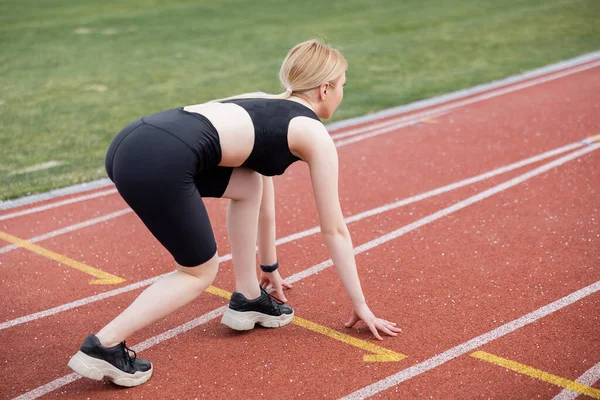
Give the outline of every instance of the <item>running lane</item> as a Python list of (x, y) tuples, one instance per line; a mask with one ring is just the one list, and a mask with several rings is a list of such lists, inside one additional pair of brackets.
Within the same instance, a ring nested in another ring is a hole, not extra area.
[[(224, 394), (224, 387), (243, 397), (275, 392), (282, 397), (297, 393), (342, 395), (398, 370), (398, 365), (408, 365), (472, 333), (461, 324), (463, 336), (448, 331), (445, 318), (422, 319), (442, 310), (439, 289), (460, 287), (460, 271), (472, 285), (482, 278), (481, 297), (494, 292), (487, 275), (475, 272), (461, 262), (446, 262), (446, 254), (453, 254), (452, 259), (497, 262), (508, 250), (500, 246), (474, 257), (470, 253), (473, 244), (490, 245), (488, 227), (514, 233), (519, 231), (513, 220), (531, 223), (531, 206), (500, 206), (492, 198), (459, 213), (464, 219), (460, 234), (452, 230), (453, 216), (422, 228), (406, 237), (421, 235), (406, 246), (399, 239), (358, 256), (366, 293), (374, 309), (379, 310), (394, 296), (406, 293), (401, 300), (422, 298), (415, 312), (412, 332), (405, 323), (407, 307), (400, 302), (388, 316), (402, 323), (405, 332), (401, 338), (386, 340), (384, 346), (409, 355), (408, 359), (395, 363), (366, 365), (356, 361), (361, 352), (295, 326), (273, 331), (257, 330), (246, 336), (228, 332), (215, 321), (206, 324), (208, 339), (196, 329), (142, 353), (161, 367), (148, 385), (135, 389), (137, 394), (155, 398), (165, 387), (175, 387), (190, 372), (189, 381), (198, 383), (197, 393), (192, 389), (178, 396), (206, 393)], [(598, 87), (598, 74), (589, 72), (585, 83), (577, 74), (563, 82), (560, 96), (547, 96), (538, 104), (534, 96), (523, 91), (504, 96), (503, 102), (466, 107), (436, 120), (370, 139), (362, 145), (349, 145), (340, 149), (342, 203), (349, 215), (465, 178), (590, 136), (599, 125), (592, 94)], [(13, 350), (2, 363), (11, 366), (11, 376), (16, 377), (8, 390), (14, 396), (68, 373), (64, 366), (74, 346), (57, 339), (69, 336), (78, 343), (72, 332), (84, 330), (90, 311), (83, 308), (77, 311), (80, 323), (62, 334), (51, 333), (39, 339), (38, 345), (19, 352), (19, 342), (13, 342)], [(347, 313), (348, 303), (339, 298), (340, 289), (332, 270), (298, 282), (289, 296), (299, 315), (339, 331)], [(316, 225), (316, 217), (305, 168), (297, 164), (291, 171), (298, 180), (293, 182), (287, 176), (278, 181), (278, 237)], [(413, 215), (398, 214), (398, 210), (351, 225), (355, 246), (449, 205), (491, 185), (491, 181), (412, 206)], [(292, 243), (281, 250), (287, 261), (286, 272), (296, 272), (324, 260), (320, 237), (302, 239), (303, 251), (295, 250)], [(72, 257), (82, 255), (84, 260), (92, 259), (95, 251), (109, 252), (110, 242), (103, 249), (101, 240), (105, 235), (89, 234), (93, 228), (85, 228), (80, 233), (79, 246), (55, 245)], [(32, 352), (42, 346), (53, 349), (52, 365), (35, 378), (29, 376), (21, 382), (18, 377), (20, 365), (37, 354)], [(89, 397), (115, 396), (122, 392), (106, 391), (99, 383), (79, 381), (56, 392), (61, 395)], [(572, 165), (583, 167), (560, 179), (566, 183), (592, 178), (592, 184), (580, 186), (588, 189), (598, 182), (597, 175), (589, 175), (596, 156), (592, 154), (558, 169), (562, 175)], [(131, 302), (131, 294), (92, 305), (93, 322), (108, 319), (108, 312), (96, 314), (97, 309), (107, 309), (106, 302), (118, 309)], [(0, 335), (16, 337), (19, 329), (25, 329), (31, 336), (57, 317), (69, 321), (65, 314), (2, 331)], [(149, 264), (156, 255), (143, 259), (151, 238), (142, 239), (140, 225), (128, 235), (141, 249), (139, 262)], [(545, 107), (543, 122), (534, 130), (525, 130), (520, 124), (529, 120), (526, 114), (541, 106)], [(425, 331), (440, 336), (428, 339), (433, 348), (405, 347), (405, 339), (422, 336)], [(263, 368), (274, 368), (277, 372), (289, 370), (292, 364), (300, 370), (293, 376), (272, 372), (264, 384), (256, 383)], [(545, 177), (534, 178), (543, 200), (558, 193), (543, 186)], [(186, 310), (165, 322), (164, 329), (191, 319)], [(290, 332), (284, 350), (274, 355), (272, 341), (282, 340), (281, 332)], [(498, 218), (490, 218), (490, 209), (516, 213), (497, 226)], [(231, 275), (226, 264), (217, 284), (231, 290)], [(513, 266), (529, 248), (521, 249), (510, 257), (514, 264), (502, 270), (524, 272)], [(595, 193), (583, 190), (584, 201), (575, 208), (589, 211), (581, 204), (593, 204)], [(156, 331), (151, 327), (132, 338), (132, 343), (153, 335)], [(179, 361), (202, 363), (201, 370), (187, 370)], [(510, 190), (510, 196), (499, 204), (514, 204), (514, 191), (523, 190), (520, 186)], [(441, 269), (458, 275), (445, 280), (434, 272)], [(504, 302), (485, 304), (485, 311), (500, 309)], [(454, 314), (468, 319), (470, 307), (463, 307)], [(232, 386), (231, 370), (240, 375), (239, 386)], [(425, 292), (414, 292), (406, 283), (408, 278)], [(90, 288), (74, 287), (73, 294), (90, 293)], [(57, 291), (47, 293), (50, 298), (66, 289), (57, 281)], [(424, 277), (417, 268), (427, 265), (431, 272)], [(563, 113), (569, 111), (577, 117), (564, 122)], [(428, 308), (426, 296), (437, 300), (432, 309)], [(486, 215), (478, 232), (472, 225)], [(487, 329), (494, 324), (486, 319), (479, 329)], [(93, 244), (98, 248), (89, 253), (91, 238), (99, 238)], [(520, 171), (493, 180), (510, 179)], [(328, 376), (330, 385), (322, 385), (322, 376)], [(369, 334), (357, 332), (358, 337), (369, 340)], [(205, 360), (220, 360), (207, 368)], [(23, 285), (30, 284), (23, 269)], [(521, 107), (501, 107), (521, 102)], [(545, 90), (557, 90), (550, 82)], [(572, 196), (571, 187), (562, 190)], [(207, 311), (202, 306), (196, 316)], [(147, 274), (140, 268), (133, 273)], [(517, 311), (529, 308), (521, 304)], [(289, 379), (288, 389), (281, 389)]]
[[(600, 86), (598, 67), (579, 73), (459, 108), (444, 116), (340, 148), (340, 194), (344, 213), (348, 216), (458, 181), (573, 142), (597, 133), (599, 125), (597, 92)], [(50, 250), (133, 282), (170, 271), (173, 262), (132, 213), (71, 234), (40, 242), (41, 246)], [(7, 294), (15, 303), (32, 304), (40, 292), (46, 294), (35, 311), (113, 288), (86, 285), (87, 277), (57, 266), (54, 261), (21, 250), (0, 255), (8, 282)], [(318, 222), (306, 166), (297, 162), (286, 175), (277, 179), (278, 238), (316, 226)], [(36, 218), (40, 220), (40, 227), (48, 218), (57, 220), (59, 211), (73, 216), (78, 215), (69, 205), (48, 211), (2, 221), (7, 227), (6, 233), (18, 236), (24, 233), (20, 230), (12, 231), (10, 227), (37, 225)], [(224, 221), (226, 201), (208, 199), (207, 203), (221, 255), (229, 253)], [(41, 280), (29, 273), (32, 269), (43, 270), (47, 279)], [(25, 314), (17, 306), (10, 314), (16, 317)], [(107, 204), (119, 203), (118, 194), (113, 194)], [(107, 208), (108, 213), (125, 206), (121, 199), (120, 205)], [(27, 285), (28, 291), (19, 290), (21, 284)], [(47, 284), (49, 280), (55, 283), (50, 289)]]

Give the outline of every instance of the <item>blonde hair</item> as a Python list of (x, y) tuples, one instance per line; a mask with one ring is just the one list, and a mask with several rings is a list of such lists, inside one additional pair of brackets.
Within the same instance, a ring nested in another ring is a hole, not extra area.
[(212, 102), (218, 102), (237, 99), (254, 98), (287, 99), (294, 94), (299, 94), (317, 88), (322, 84), (326, 82), (331, 82), (341, 77), (347, 68), (347, 62), (343, 55), (337, 50), (328, 45), (317, 40), (313, 39), (298, 44), (291, 49), (284, 60), (279, 73), (279, 77), (281, 84), (285, 91), (280, 94), (269, 94), (262, 92), (253, 92), (211, 101)]

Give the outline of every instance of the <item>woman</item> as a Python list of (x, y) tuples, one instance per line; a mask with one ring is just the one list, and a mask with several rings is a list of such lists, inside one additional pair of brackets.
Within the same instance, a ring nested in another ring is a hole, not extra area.
[[(293, 319), (293, 309), (269, 295), (264, 289), (270, 283), (280, 298), (285, 298), (281, 287), (286, 286), (279, 275), (275, 249), (274, 204), (271, 176), (282, 174), (291, 163), (301, 160), (308, 164), (323, 238), (352, 304), (352, 316), (346, 326), (350, 327), (362, 319), (380, 341), (379, 330), (394, 337), (399, 330), (395, 324), (375, 317), (366, 304), (358, 277), (351, 239), (342, 214), (338, 194), (338, 159), (335, 145), (319, 118), (329, 119), (342, 100), (347, 62), (339, 51), (314, 40), (297, 44), (288, 54), (280, 69), (280, 80), (286, 91), (281, 95), (269, 95), (259, 92), (166, 111), (142, 118), (123, 129), (113, 140), (106, 157), (106, 170), (121, 195), (155, 236), (173, 256), (178, 265), (175, 272), (161, 279), (148, 288), (124, 311), (95, 335), (89, 335), (79, 351), (69, 362), (70, 367), (83, 376), (99, 380), (106, 376), (119, 385), (136, 386), (146, 381), (152, 374), (152, 363), (132, 356), (123, 341), (132, 333), (167, 315), (196, 298), (213, 282), (218, 268), (217, 248), (202, 197), (224, 197), (230, 199), (227, 214), (227, 227), (230, 240), (236, 288), (221, 322), (236, 330), (252, 329), (256, 323), (268, 327), (284, 326)], [(255, 269), (256, 240), (259, 244), (259, 261), (262, 270), (260, 284)]]

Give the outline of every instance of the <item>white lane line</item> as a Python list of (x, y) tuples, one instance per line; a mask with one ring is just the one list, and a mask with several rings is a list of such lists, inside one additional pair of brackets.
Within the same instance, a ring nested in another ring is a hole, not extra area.
[(342, 400), (348, 400), (365, 399), (424, 373), (443, 364), (497, 339), (502, 337), (555, 312), (584, 298), (600, 290), (600, 280), (590, 285), (558, 300), (499, 327), (493, 330), (461, 344), (411, 367), (405, 369), (397, 373), (359, 390), (352, 393), (342, 398)]
[(144, 341), (132, 347), (133, 351), (140, 352), (162, 342), (210, 321), (216, 318), (224, 313), (228, 306), (225, 305), (207, 313), (193, 320), (155, 336)]
[[(132, 347), (132, 350), (139, 352), (192, 329), (216, 318), (224, 313), (227, 306), (222, 306), (191, 321), (158, 335), (148, 339)], [(15, 398), (15, 400), (31, 400), (36, 399), (82, 378), (78, 373), (72, 373), (62, 377)]]
[[(598, 51), (567, 60), (498, 81), (484, 84), (428, 99), (423, 100), (360, 117), (350, 119), (327, 125), (328, 130), (332, 131), (341, 129), (350, 126), (369, 122), (441, 104), (467, 97), (501, 87), (505, 87), (558, 71), (567, 70), (576, 66), (592, 62), (600, 57), (600, 51)], [(63, 188), (46, 193), (33, 195), (14, 200), (0, 201), (0, 210), (13, 208), (61, 196), (83, 192), (106, 186), (112, 185), (109, 179), (105, 178), (99, 180)], [(366, 126), (360, 129), (371, 129)], [(345, 133), (341, 133), (339, 137), (343, 137)], [(342, 143), (339, 147), (346, 145)]]
[(6, 210), (43, 201), (54, 199), (60, 197), (81, 193), (113, 185), (109, 178), (103, 178), (97, 180), (70, 186), (58, 189), (52, 190), (48, 192), (30, 195), (16, 199), (0, 201), (0, 210)]
[(401, 122), (395, 122), (395, 124), (382, 129), (375, 130), (369, 129), (366, 133), (353, 136), (348, 139), (336, 141), (335, 145), (338, 149), (347, 145), (371, 138), (386, 133), (393, 132), (405, 127), (413, 125), (416, 123), (421, 121), (426, 118), (433, 118), (441, 116), (448, 113), (448, 111), (438, 111), (434, 110), (423, 113), (410, 118), (403, 118)]
[(0, 324), (0, 330), (2, 330), (25, 323), (29, 322), (57, 314), (61, 312), (99, 301), (108, 298), (142, 288), (150, 285), (160, 278), (173, 272), (171, 272), (164, 274), (131, 284), (127, 286), (109, 291), (85, 298), (59, 306), (15, 319)]
[[(427, 118), (433, 118), (449, 112), (461, 107), (503, 95), (557, 79), (600, 66), (600, 62), (595, 62), (574, 69), (546, 76), (517, 85), (491, 92), (447, 105), (438, 107), (412, 116), (396, 119), (373, 125), (369, 130), (373, 132), (357, 134), (348, 139), (342, 140), (336, 142), (336, 147), (340, 147), (390, 132), (410, 124), (403, 121), (409, 118), (414, 122)], [(379, 130), (372, 131), (375, 126), (383, 127)], [(399, 122), (402, 126), (396, 126)], [(347, 133), (342, 134), (347, 136)], [(349, 132), (354, 134), (356, 132)]]
[[(134, 211), (129, 208), (127, 208), (95, 218), (57, 230), (38, 236), (27, 239), (25, 240), (31, 243), (36, 243), (51, 238), (68, 233), (110, 220)], [(0, 254), (8, 252), (15, 249), (20, 248), (20, 246), (12, 244), (0, 248)]]
[(379, 123), (375, 122), (367, 126), (345, 131), (341, 133), (331, 135), (333, 139), (339, 139), (374, 130), (405, 122), (406, 119), (417, 119), (434, 118), (430, 113), (446, 112), (477, 102), (495, 97), (554, 80), (596, 67), (600, 65), (597, 61), (575, 68), (550, 74), (511, 86), (499, 88), (495, 90), (491, 90), (481, 95), (471, 97), (462, 101), (458, 101), (446, 104), (442, 104), (419, 113), (402, 116), (384, 121)]
[(76, 373), (72, 373), (59, 379), (53, 381), (43, 386), (39, 387), (20, 396), (13, 399), (15, 400), (30, 400), (38, 398), (57, 389), (80, 379), (82, 377)]
[[(346, 223), (354, 222), (372, 216), (406, 205), (457, 189), (495, 176), (545, 159), (574, 149), (580, 147), (584, 144), (588, 144), (592, 143), (585, 140), (546, 152), (494, 170), (448, 185), (402, 200), (354, 215), (345, 219)], [(119, 211), (100, 217), (67, 227), (39, 236), (27, 239), (27, 241), (34, 243), (66, 233), (72, 232), (76, 230), (91, 226), (97, 223), (104, 222), (133, 211), (130, 209), (124, 209)], [(320, 228), (318, 226), (277, 240), (276, 245), (279, 245), (294, 241), (320, 232)], [(0, 254), (19, 248), (17, 245), (8, 245), (0, 248)], [(231, 254), (222, 257), (220, 261), (226, 261), (231, 259)]]
[[(433, 197), (472, 184), (488, 179), (493, 177), (543, 160), (575, 149), (582, 146), (581, 142), (577, 142), (525, 159), (515, 163), (492, 170), (474, 177), (470, 178), (444, 186), (392, 203), (388, 204), (345, 218), (345, 223), (351, 223), (413, 203)], [(304, 237), (320, 232), (319, 226), (288, 236), (277, 241), (278, 245), (297, 240)]]
[(399, 128), (417, 123), (426, 118), (432, 118), (446, 113), (448, 112), (441, 112), (436, 108), (427, 110), (420, 113), (404, 116), (379, 123), (374, 123), (370, 125), (336, 134), (332, 134), (331, 137), (336, 140), (356, 135), (362, 133), (367, 133), (381, 128), (385, 128), (393, 126), (397, 126)]
[[(385, 235), (356, 247), (354, 253), (359, 254), (385, 243), (413, 230), (466, 207), (507, 189), (535, 176), (539, 175), (578, 157), (600, 148), (600, 144), (596, 144), (557, 159), (520, 176), (480, 193)], [(559, 309), (594, 292), (600, 290), (600, 281), (595, 284), (583, 289), (523, 317), (516, 320), (521, 322), (505, 324), (488, 334), (480, 336), (466, 343), (450, 350), (454, 356), (442, 355), (436, 357), (443, 360), (428, 368), (430, 369), (492, 340), (510, 332), (525, 324), (530, 323)], [(36, 399), (73, 381), (70, 374), (24, 394), (22, 399)], [(330, 259), (324, 262), (309, 268), (288, 278), (289, 282), (293, 283), (319, 272), (333, 264)], [(176, 332), (189, 324), (196, 326), (201, 325), (192, 321), (141, 343), (144, 349), (151, 347), (175, 336), (168, 332)], [(204, 323), (215, 318), (223, 312), (225, 306), (203, 315), (200, 319), (204, 318)], [(453, 351), (457, 348), (461, 351)], [(363, 390), (375, 385), (371, 385)], [(36, 392), (36, 396), (31, 395)]]
[(117, 189), (111, 189), (102, 191), (91, 194), (85, 195), (64, 200), (58, 202), (52, 203), (46, 205), (20, 211), (0, 216), (0, 221), (9, 219), (34, 213), (51, 209), (65, 205), (71, 204), (104, 196), (112, 194), (117, 193)]
[(566, 70), (570, 68), (597, 60), (600, 56), (600, 50), (554, 64), (549, 65), (520, 74), (511, 76), (503, 79), (482, 84), (431, 98), (421, 100), (401, 106), (394, 107), (369, 114), (332, 123), (327, 125), (328, 131), (337, 131), (348, 127), (372, 122), (406, 113), (447, 103), (484, 92), (521, 82), (557, 71)]
[[(546, 152), (494, 170), (457, 182), (393, 203), (382, 206), (345, 218), (346, 223), (351, 223), (409, 204), (457, 189), (492, 177), (557, 155), (584, 146), (580, 141)], [(118, 295), (132, 291), (151, 284), (157, 279), (170, 273), (164, 274), (117, 289), (82, 299), (49, 309), (0, 323), (0, 330), (54, 315), (58, 313)], [(277, 240), (276, 245), (288, 243), (321, 232), (318, 226)], [(219, 261), (224, 262), (231, 259), (231, 253), (220, 257)], [(52, 232), (46, 235), (54, 234)]]
[[(531, 171), (475, 195), (436, 212), (414, 222), (359, 246), (354, 249), (354, 254), (357, 255), (403, 235), (414, 230), (460, 210), (507, 189), (561, 165), (571, 160), (582, 156), (590, 152), (600, 148), (600, 143), (574, 152), (543, 165)], [(294, 282), (316, 273), (332, 265), (333, 265), (332, 259), (291, 276), (286, 279), (290, 283)]]
[[(581, 376), (574, 381), (591, 387), (600, 380), (600, 362), (591, 368), (587, 371)], [(572, 391), (567, 389), (563, 389), (558, 395), (553, 398), (553, 400), (573, 400), (582, 394), (581, 393)]]
[[(410, 367), (364, 388), (350, 394), (342, 399), (364, 399), (430, 370), (491, 341), (499, 338), (541, 318), (586, 296), (600, 290), (600, 280), (598, 282), (562, 299), (541, 308), (520, 318), (444, 352), (414, 366)], [(378, 241), (412, 226), (416, 228), (429, 222), (430, 219), (437, 215), (440, 217), (456, 211), (476, 202), (524, 181), (534, 176), (545, 172), (566, 162), (600, 148), (600, 144), (595, 144), (569, 154), (495, 187), (487, 190), (429, 216), (395, 232), (385, 235), (373, 242), (372, 247), (378, 246)]]

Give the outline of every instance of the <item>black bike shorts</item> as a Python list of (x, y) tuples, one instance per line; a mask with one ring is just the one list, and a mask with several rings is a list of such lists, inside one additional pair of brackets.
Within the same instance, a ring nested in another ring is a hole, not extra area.
[(178, 264), (191, 267), (205, 263), (216, 254), (217, 248), (211, 225), (202, 197), (221, 197), (227, 188), (233, 168), (217, 166), (221, 159), (221, 151), (217, 131), (208, 119), (198, 114), (189, 113), (181, 109), (173, 109), (143, 118), (128, 125), (114, 138), (107, 152), (105, 163), (108, 175), (115, 184), (119, 193), (157, 239), (173, 256)]

